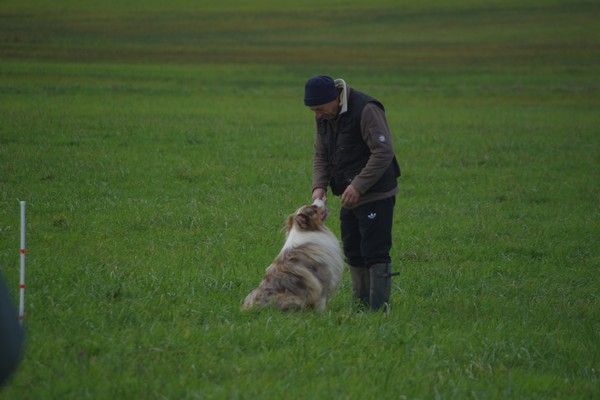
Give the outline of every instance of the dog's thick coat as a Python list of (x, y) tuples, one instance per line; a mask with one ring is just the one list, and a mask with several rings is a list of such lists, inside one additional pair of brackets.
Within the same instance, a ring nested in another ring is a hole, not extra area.
[(242, 308), (247, 309), (258, 307), (273, 306), (282, 310), (313, 308), (320, 311), (324, 310), (328, 300), (337, 287), (341, 278), (344, 263), (341, 249), (338, 241), (334, 234), (325, 226), (322, 220), (322, 210), (315, 205), (302, 207), (288, 217), (286, 225), (286, 240), (282, 249), (276, 258), (266, 270), (266, 274), (260, 285), (248, 294), (243, 303)]

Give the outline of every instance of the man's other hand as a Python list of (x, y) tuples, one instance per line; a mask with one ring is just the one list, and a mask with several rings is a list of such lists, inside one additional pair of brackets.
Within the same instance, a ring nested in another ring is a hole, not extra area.
[(351, 185), (349, 185), (343, 193), (341, 197), (342, 206), (347, 208), (352, 207), (357, 204), (360, 198), (360, 193)]

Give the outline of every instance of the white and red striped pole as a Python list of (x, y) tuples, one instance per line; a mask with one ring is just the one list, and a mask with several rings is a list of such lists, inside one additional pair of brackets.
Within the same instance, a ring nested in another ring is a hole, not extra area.
[(19, 295), (19, 311), (18, 318), (22, 326), (25, 315), (25, 267), (26, 245), (25, 235), (26, 223), (25, 211), (26, 201), (20, 201), (20, 220), (21, 224), (20, 241), (20, 272)]

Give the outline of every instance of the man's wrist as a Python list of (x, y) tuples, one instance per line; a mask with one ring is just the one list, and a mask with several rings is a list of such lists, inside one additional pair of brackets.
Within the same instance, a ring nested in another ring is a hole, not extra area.
[(317, 198), (321, 198), (325, 196), (326, 194), (326, 189), (321, 187), (314, 187), (312, 191), (312, 195), (313, 199)]

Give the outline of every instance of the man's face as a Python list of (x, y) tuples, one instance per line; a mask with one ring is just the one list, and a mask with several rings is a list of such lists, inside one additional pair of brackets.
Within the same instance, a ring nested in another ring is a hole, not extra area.
[(310, 109), (314, 112), (317, 119), (325, 119), (327, 120), (334, 119), (337, 115), (339, 111), (339, 98), (327, 103), (320, 105), (315, 106), (311, 106)]

